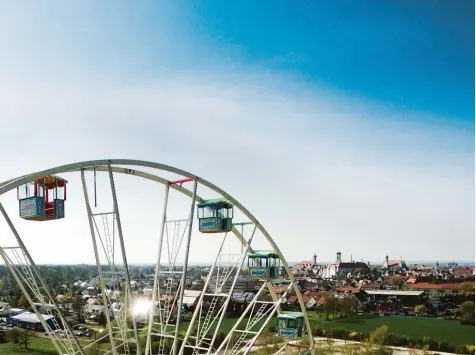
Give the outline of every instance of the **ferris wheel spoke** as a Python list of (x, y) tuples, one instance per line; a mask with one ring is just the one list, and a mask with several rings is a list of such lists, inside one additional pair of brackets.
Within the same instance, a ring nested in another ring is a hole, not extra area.
[(107, 296), (104, 295), (106, 292), (106, 286), (102, 270), (102, 266), (100, 261), (97, 244), (96, 229), (98, 234), (100, 232), (95, 227), (94, 216), (91, 209), (85, 177), (84, 171), (81, 171), (81, 177), (85, 201), (88, 217), (95, 258), (99, 281), (103, 292), (103, 312), (105, 313), (106, 317), (106, 322), (108, 330), (111, 349), (113, 355), (117, 355), (117, 349), (115, 345), (114, 338), (113, 330), (112, 328), (109, 310), (109, 304)]
[[(160, 303), (161, 295), (159, 285), (159, 274), (160, 270), (161, 260), (163, 245), (164, 234), (166, 226), (167, 213), (168, 201), (169, 197), (170, 185), (167, 184), (165, 188), (164, 202), (163, 209), (161, 225), (159, 240), (159, 244), (156, 263), (155, 267), (155, 271), (152, 294), (152, 310), (149, 315), (147, 334), (145, 355), (151, 355), (151, 338), (153, 323), (155, 312), (157, 297), (159, 300), (159, 305), (158, 309), (160, 325), (162, 326), (163, 322), (162, 307), (160, 307)], [(160, 329), (163, 331), (163, 328)]]
[(197, 177), (193, 182), (193, 192), (192, 199), (190, 207), (190, 211), (188, 227), (187, 232), (187, 237), (185, 249), (185, 254), (182, 277), (181, 279), (179, 296), (177, 304), (177, 314), (176, 321), (175, 336), (174, 341), (172, 347), (172, 354), (177, 355), (178, 347), (179, 328), (180, 326), (182, 309), (187, 273), (191, 241), (193, 221), (194, 217), (195, 207), (195, 200), (197, 195), (198, 181)]
[[(132, 296), (131, 277), (127, 259), (126, 250), (124, 240), (121, 220), (121, 216), (119, 212), (118, 202), (116, 189), (114, 179), (113, 172), (111, 168), (111, 162), (109, 162), (109, 177), (113, 201), (115, 215), (118, 235), (125, 273), (125, 278), (126, 284), (124, 308), (119, 311), (119, 315), (123, 320), (127, 328), (127, 316), (131, 308)], [(137, 325), (135, 317), (132, 317), (133, 330), (135, 339), (136, 355), (141, 355)], [(127, 355), (129, 352), (129, 346), (127, 341), (123, 346)]]

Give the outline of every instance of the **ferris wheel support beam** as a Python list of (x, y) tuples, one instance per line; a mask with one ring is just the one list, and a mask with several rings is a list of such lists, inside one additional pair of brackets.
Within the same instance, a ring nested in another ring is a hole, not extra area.
[(263, 284), (255, 295), (252, 300), (248, 305), (232, 328), (229, 331), (225, 339), (224, 340), (217, 349), (216, 348), (215, 354), (221, 354), (224, 348), (230, 340), (233, 335), (233, 333), (237, 330), (239, 326), (246, 316), (252, 309), (256, 303), (256, 302), (263, 291), (267, 283), (263, 283)]
[[(88, 170), (107, 171), (110, 169), (118, 173), (138, 176), (168, 185), (169, 181), (158, 176), (123, 167), (110, 167), (111, 164), (122, 166), (137, 166), (151, 168), (165, 171), (177, 174), (187, 178), (194, 178), (195, 176), (189, 172), (166, 165), (147, 161), (126, 159), (104, 160), (97, 160), (80, 162), (64, 165), (11, 179), (0, 184), (0, 195), (1, 195), (17, 187), (41, 177), (50, 175), (83, 170)], [(230, 195), (220, 188), (204, 179), (200, 178), (200, 183), (210, 189), (220, 194), (229, 201), (248, 218), (251, 222), (256, 223), (258, 222), (254, 215), (249, 211), (240, 203)], [(294, 277), (288, 264), (284, 258), (280, 250), (266, 229), (260, 224), (258, 228), (279, 256), (290, 281), (294, 282)], [(313, 345), (313, 339), (310, 325), (305, 306), (300, 292), (296, 284), (294, 286), (300, 307), (303, 312), (305, 325), (307, 329), (309, 343), (312, 348)], [(172, 187), (190, 197), (193, 195), (189, 190), (177, 185), (172, 185)], [(246, 242), (238, 230), (233, 226), (233, 233), (238, 237), (242, 244), (246, 245)]]
[[(83, 188), (83, 192), (85, 200), (87, 211), (89, 223), (96, 263), (96, 266), (101, 287), (104, 293), (106, 289), (105, 281), (104, 283), (102, 268), (99, 256), (96, 238), (95, 229), (92, 211), (90, 206), (88, 192), (84, 172), (82, 169), (81, 174), (81, 179)], [(116, 347), (114, 343), (114, 336), (109, 315), (109, 309), (108, 304), (107, 297), (103, 297), (104, 310), (106, 313), (106, 318), (110, 341), (113, 355), (117, 355), (117, 351)]]
[(178, 350), (178, 341), (180, 321), (181, 319), (183, 301), (185, 288), (187, 273), (191, 239), (193, 222), (194, 218), (195, 206), (195, 202), (197, 194), (198, 182), (198, 178), (194, 177), (194, 181), (192, 199), (190, 210), (190, 215), (188, 228), (184, 263), (182, 277), (179, 297), (177, 301), (177, 310), (176, 323), (175, 336), (173, 344), (173, 355), (176, 355)]
[[(165, 193), (163, 209), (161, 226), (158, 251), (157, 258), (154, 280), (152, 296), (152, 309), (149, 316), (147, 336), (145, 354), (147, 355), (151, 354), (151, 335), (152, 331), (154, 314), (156, 305), (157, 292), (159, 297), (159, 303), (160, 301), (160, 294), (158, 282), (163, 245), (163, 241), (164, 237), (167, 218), (168, 198), (169, 196), (170, 186), (168, 183), (165, 187)], [(163, 333), (164, 329), (162, 326), (163, 322), (162, 318), (162, 314), (160, 304), (159, 307), (159, 317), (162, 329), (161, 330)]]
[(207, 291), (210, 281), (212, 278), (212, 271), (214, 270), (219, 259), (226, 239), (227, 235), (226, 233), (222, 239), (222, 241), (218, 252), (210, 268), (211, 271), (208, 274), (199, 297), (198, 301), (188, 327), (179, 353), (182, 354), (188, 340), (193, 327), (194, 327), (197, 317), (200, 317), (200, 307), (203, 303), (203, 300)]
[[(125, 270), (125, 275), (127, 286), (127, 297), (128, 299), (126, 303), (127, 308), (125, 309), (130, 311), (130, 307), (132, 300), (132, 292), (130, 271), (128, 265), (125, 247), (122, 226), (121, 219), (119, 211), (118, 202), (114, 179), (113, 173), (111, 169), (111, 160), (108, 164), (108, 169), (111, 188), (113, 200), (114, 207), (114, 211), (116, 215), (117, 228), (121, 251)], [(141, 355), (138, 333), (137, 325), (135, 317), (132, 317), (133, 328), (136, 345), (136, 354)]]
[(243, 254), (240, 266), (236, 271), (236, 275), (234, 277), (232, 285), (230, 289), (228, 298), (225, 300), (224, 307), (223, 305), (224, 310), (220, 316), (213, 335), (207, 355), (211, 354), (212, 347), (216, 339), (218, 332), (223, 321), (224, 316), (227, 308), (231, 300), (232, 296), (240, 271), (243, 267), (244, 262), (246, 258), (246, 256), (250, 249), (251, 243), (253, 239), (258, 226), (255, 223), (252, 233), (250, 237), (246, 248)]
[[(32, 277), (36, 277), (39, 281), (41, 286), (44, 290), (49, 301), (58, 315), (63, 325), (68, 333), (71, 334), (65, 318), (57, 305), (48, 288), (41, 277), (37, 267), (25, 246), (18, 232), (2, 204), (0, 202), (0, 211), (9, 226), (17, 241), (27, 260), (30, 264), (33, 273)], [(44, 321), (37, 308), (33, 303), (28, 293), (27, 293), (18, 276), (14, 278), (23, 290), (25, 296), (32, 306), (35, 313), (47, 332), (51, 335), (51, 334), (48, 330), (49, 328)], [(84, 351), (76, 337), (73, 336), (73, 343), (78, 349), (81, 355), (85, 355)], [(2, 256), (7, 264), (8, 265), (6, 256), (2, 249)], [(10, 272), (14, 268), (9, 266)]]

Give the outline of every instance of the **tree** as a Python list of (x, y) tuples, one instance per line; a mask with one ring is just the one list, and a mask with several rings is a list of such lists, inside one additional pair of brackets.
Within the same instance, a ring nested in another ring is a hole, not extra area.
[(33, 334), (34, 336), (34, 331), (30, 329), (26, 328), (13, 328), (10, 333), (10, 338), (11, 342), (20, 346), (24, 346), (24, 349), (28, 350), (28, 344), (30, 343), (30, 339)]
[(471, 282), (464, 282), (460, 285), (460, 289), (465, 293), (470, 293), (475, 291), (475, 283)]
[(30, 304), (28, 300), (24, 294), (21, 294), (20, 298), (18, 302), (18, 306), (23, 308), (26, 309), (30, 308), (31, 305)]
[(421, 315), (425, 314), (427, 310), (426, 306), (422, 304), (421, 305), (417, 305), (414, 310), (416, 314)]
[(325, 296), (326, 320), (329, 320), (329, 315), (330, 313), (333, 315), (333, 319), (335, 314), (336, 313), (338, 301), (334, 296), (333, 294), (329, 293)]
[(460, 321), (465, 324), (474, 324), (475, 320), (475, 303), (472, 301), (466, 301), (460, 305), (459, 310), (461, 314)]
[(357, 307), (359, 303), (358, 299), (355, 296), (351, 295), (352, 296), (345, 297), (339, 300), (340, 307), (339, 308), (341, 309), (345, 316), (349, 315), (351, 311)]
[(389, 329), (387, 325), (383, 325), (378, 328), (371, 334), (367, 344), (367, 348), (365, 352), (367, 354), (382, 354), (386, 353), (386, 348), (385, 350), (384, 344), (389, 334)]
[(84, 320), (84, 313), (83, 313), (86, 302), (83, 300), (81, 295), (77, 295), (74, 297), (73, 308), (77, 316), (79, 322), (83, 322)]

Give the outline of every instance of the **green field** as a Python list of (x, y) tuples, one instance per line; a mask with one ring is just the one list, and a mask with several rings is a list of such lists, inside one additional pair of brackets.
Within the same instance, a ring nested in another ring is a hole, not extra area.
[(407, 336), (414, 339), (420, 339), (426, 336), (431, 338), (436, 341), (444, 341), (454, 345), (462, 345), (475, 344), (475, 326), (462, 325), (457, 321), (444, 320), (433, 318), (407, 317), (398, 317), (388, 316), (384, 317), (363, 315), (359, 316), (353, 316), (329, 321), (325, 321), (324, 317), (314, 312), (308, 312), (312, 329), (318, 327), (329, 329), (334, 329), (338, 328), (356, 332), (369, 333), (382, 325), (387, 325), (392, 333), (401, 336)]
[(0, 354), (3, 355), (11, 354), (12, 355), (22, 354), (35, 355), (57, 354), (54, 347), (52, 343), (49, 339), (45, 338), (38, 338), (34, 337), (36, 338), (31, 338), (31, 342), (29, 345), (29, 350), (25, 350), (16, 345), (8, 343), (4, 344), (0, 344)]
[[(325, 321), (325, 317), (314, 312), (308, 312), (312, 328), (321, 327), (319, 328), (334, 329), (338, 328), (364, 333), (370, 333), (382, 325), (387, 325), (392, 333), (401, 336), (407, 336), (414, 339), (420, 339), (426, 336), (431, 338), (436, 341), (444, 341), (454, 345), (464, 345), (475, 344), (475, 326), (462, 325), (457, 321), (452, 321), (430, 318), (404, 317), (384, 317), (361, 315), (363, 316), (353, 316), (329, 321)], [(55, 354), (54, 347), (48, 338), (32, 338), (32, 342), (29, 346), (30, 350), (26, 351), (15, 345), (7, 344), (0, 344), (0, 355), (7, 354), (15, 355), (20, 354), (38, 355)], [(228, 332), (232, 327), (237, 319), (229, 318), (225, 318), (222, 325), (223, 332)], [(181, 325), (185, 328), (186, 324)]]

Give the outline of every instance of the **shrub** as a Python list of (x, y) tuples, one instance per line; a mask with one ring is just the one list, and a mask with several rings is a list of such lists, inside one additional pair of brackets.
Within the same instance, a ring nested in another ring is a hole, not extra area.
[(468, 354), (466, 346), (462, 345), (459, 345), (455, 347), (455, 353), (458, 354)]
[(341, 339), (346, 340), (348, 335), (348, 333), (345, 329), (337, 328), (336, 329), (332, 329), (332, 337), (336, 338), (337, 339)]
[(315, 327), (317, 328), (314, 328), (312, 332), (313, 336), (320, 337), (325, 336), (325, 330), (319, 327)]
[(460, 320), (460, 324), (465, 325), (475, 325), (475, 320), (473, 319), (465, 319), (461, 318)]
[(451, 345), (447, 342), (443, 342), (445, 341), (438, 343), (438, 351), (451, 353), (455, 351), (455, 350), (454, 346)]

